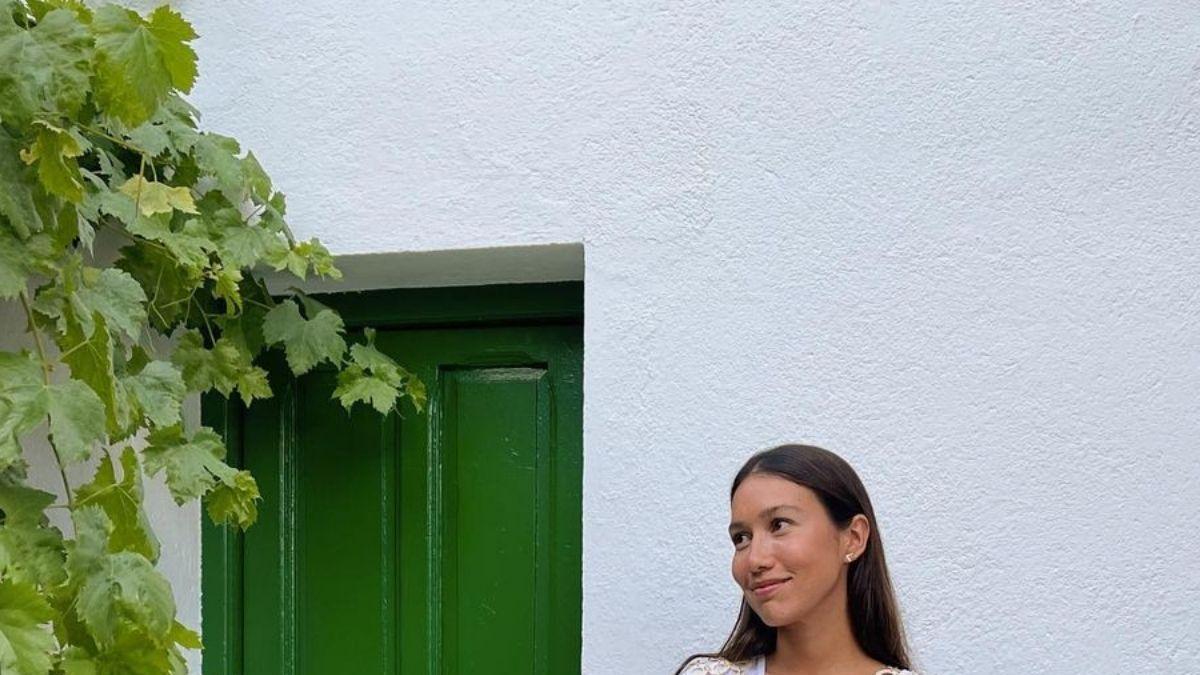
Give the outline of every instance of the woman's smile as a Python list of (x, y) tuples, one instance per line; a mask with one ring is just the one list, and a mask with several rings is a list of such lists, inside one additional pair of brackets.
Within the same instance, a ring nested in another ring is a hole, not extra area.
[(788, 577), (789, 578), (765, 580), (755, 585), (752, 590), (755, 595), (760, 599), (765, 599), (770, 597), (792, 579)]

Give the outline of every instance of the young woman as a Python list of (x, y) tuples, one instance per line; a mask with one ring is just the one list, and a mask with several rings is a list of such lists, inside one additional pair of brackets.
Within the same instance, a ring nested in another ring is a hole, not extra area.
[(676, 675), (806, 675), (814, 672), (844, 675), (911, 675), (911, 665), (902, 624), (885, 561), (883, 546), (871, 502), (857, 474), (842, 458), (827, 450), (807, 445), (783, 445), (754, 454), (743, 466), (732, 482), (730, 535), (733, 545), (732, 576), (744, 593), (740, 612), (731, 635), (717, 653), (692, 656), (677, 670)]

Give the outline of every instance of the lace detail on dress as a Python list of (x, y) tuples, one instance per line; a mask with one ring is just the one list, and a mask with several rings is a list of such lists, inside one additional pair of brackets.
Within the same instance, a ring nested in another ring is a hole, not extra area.
[[(760, 669), (755, 669), (756, 661), (733, 663), (721, 658), (699, 657), (689, 662), (683, 671), (681, 675), (753, 675), (762, 671)], [(877, 671), (874, 675), (919, 675), (913, 671), (890, 667), (886, 667)]]
[(733, 663), (721, 658), (700, 657), (689, 662), (681, 675), (747, 675), (749, 671), (749, 662)]

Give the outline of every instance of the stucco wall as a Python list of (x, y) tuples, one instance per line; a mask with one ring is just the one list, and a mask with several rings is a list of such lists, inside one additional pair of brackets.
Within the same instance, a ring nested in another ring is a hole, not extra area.
[[(308, 3), (186, 1), (176, 3), (200, 30), (201, 79), (194, 98), (208, 126), (245, 140), (288, 195), (293, 229), (353, 254), (583, 242), (586, 259), (583, 669), (586, 674), (670, 672), (685, 653), (718, 646), (732, 623), (737, 593), (728, 575), (727, 483), (752, 450), (783, 441), (812, 441), (840, 452), (858, 467), (872, 494), (919, 663), (927, 673), (1200, 673), (1200, 542), (1195, 523), (1200, 492), (1200, 227), (1195, 216), (1200, 184), (1200, 10), (1184, 2), (766, 2)], [(197, 546), (195, 531), (177, 527), (179, 547)], [(194, 565), (173, 572), (198, 587)]]

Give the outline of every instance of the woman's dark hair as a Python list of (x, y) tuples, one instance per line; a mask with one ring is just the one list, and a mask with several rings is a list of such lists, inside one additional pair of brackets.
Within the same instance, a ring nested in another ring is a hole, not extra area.
[[(755, 453), (742, 467), (734, 478), (730, 492), (730, 500), (743, 481), (752, 474), (765, 474), (778, 476), (810, 489), (815, 493), (833, 522), (840, 528), (846, 528), (856, 514), (863, 514), (871, 524), (867, 548), (849, 567), (847, 588), (849, 613), (853, 634), (859, 646), (868, 656), (889, 666), (908, 670), (911, 666), (902, 622), (887, 568), (879, 529), (871, 503), (863, 484), (851, 466), (835, 453), (815, 446), (786, 444)], [(690, 661), (699, 657), (718, 657), (733, 662), (743, 661), (774, 652), (776, 647), (776, 629), (765, 624), (743, 597), (735, 626), (720, 650), (714, 654), (698, 654), (688, 658), (677, 671), (679, 675)]]

